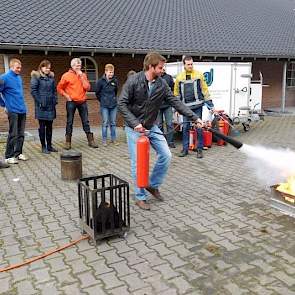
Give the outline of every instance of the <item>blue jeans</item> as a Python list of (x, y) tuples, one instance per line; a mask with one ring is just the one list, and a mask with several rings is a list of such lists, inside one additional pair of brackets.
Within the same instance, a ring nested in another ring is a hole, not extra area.
[[(190, 125), (189, 118), (184, 116), (183, 119), (183, 136), (182, 140), (183, 146), (183, 151), (186, 152), (188, 151), (189, 147), (189, 133)], [(197, 139), (198, 143), (197, 145), (197, 149), (202, 149), (204, 145), (203, 133), (202, 128), (197, 128)], [(192, 110), (201, 120), (202, 116), (202, 106), (196, 109), (192, 109)]]
[(82, 104), (77, 103), (73, 101), (67, 101), (66, 104), (67, 116), (66, 131), (66, 135), (72, 135), (74, 117), (76, 109), (78, 109), (79, 115), (81, 119), (84, 132), (86, 133), (90, 133), (90, 126), (88, 118), (88, 113), (87, 102), (83, 102)]
[[(170, 151), (165, 138), (163, 135), (157, 134), (151, 132), (147, 135), (148, 137), (152, 148), (156, 151), (157, 159), (151, 175), (149, 179), (149, 186), (154, 188), (158, 188), (163, 182), (168, 170), (172, 155)], [(126, 125), (125, 129), (127, 140), (131, 164), (131, 171), (132, 177), (134, 181), (135, 187), (135, 196), (136, 200), (146, 200), (147, 197), (145, 189), (137, 187), (136, 172), (137, 147), (136, 146), (137, 140), (140, 136), (140, 133), (135, 131)], [(151, 129), (151, 131), (162, 133), (158, 126), (154, 125)]]
[(173, 116), (172, 107), (166, 107), (168, 108), (161, 109), (159, 110), (158, 117), (157, 122), (158, 120), (158, 125), (161, 131), (164, 132), (164, 116), (167, 129), (166, 127), (167, 132), (167, 136), (166, 136), (168, 144), (173, 144), (174, 142), (174, 135)]
[(106, 142), (107, 138), (107, 130), (108, 126), (110, 126), (111, 138), (112, 142), (116, 140), (116, 123), (117, 107), (112, 108), (108, 108), (102, 107), (100, 108), (102, 119), (102, 141), (105, 142)]

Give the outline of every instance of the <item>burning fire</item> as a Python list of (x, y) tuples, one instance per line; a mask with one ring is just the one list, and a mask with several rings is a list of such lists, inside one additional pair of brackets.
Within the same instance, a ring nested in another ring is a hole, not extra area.
[(294, 196), (295, 196), (295, 176), (291, 176), (287, 178), (287, 182), (286, 183), (282, 183), (278, 185), (277, 190), (283, 193), (288, 194)]

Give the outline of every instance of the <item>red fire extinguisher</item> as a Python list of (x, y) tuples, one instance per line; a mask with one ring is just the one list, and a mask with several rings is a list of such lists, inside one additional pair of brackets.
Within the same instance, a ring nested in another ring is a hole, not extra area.
[[(224, 134), (225, 134), (225, 127), (224, 120), (220, 119), (218, 123), (219, 127), (219, 131)], [(224, 140), (219, 138), (217, 141), (217, 145), (220, 146), (224, 145), (225, 143), (225, 141)]]
[[(219, 131), (225, 135), (227, 136), (229, 133), (229, 122), (221, 117), (219, 121)], [(227, 143), (223, 140), (218, 138), (217, 145), (224, 145)]]
[(194, 150), (196, 146), (196, 131), (192, 126), (189, 131), (189, 150)]
[(148, 187), (149, 183), (149, 164), (150, 146), (150, 142), (147, 136), (143, 135), (142, 135), (138, 138), (137, 143), (137, 168), (136, 166), (137, 172), (136, 170), (137, 176), (137, 186), (140, 188), (144, 188)]
[(204, 146), (210, 148), (211, 148), (212, 144), (212, 132), (205, 129), (203, 131), (204, 142)]
[(207, 128), (211, 128), (212, 126), (211, 127), (211, 123), (209, 120), (207, 123), (206, 121), (205, 128), (203, 130), (204, 146), (205, 147), (211, 148), (212, 144), (212, 132), (208, 130), (207, 129)]
[(224, 133), (225, 135), (229, 135), (230, 127), (228, 120), (224, 119), (223, 118), (224, 124)]

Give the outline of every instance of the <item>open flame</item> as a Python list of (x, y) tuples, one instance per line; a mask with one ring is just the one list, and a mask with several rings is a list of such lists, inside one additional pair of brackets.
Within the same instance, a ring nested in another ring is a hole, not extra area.
[(282, 193), (288, 194), (294, 196), (295, 196), (295, 176), (291, 176), (287, 178), (287, 182), (285, 183), (280, 183), (276, 189)]

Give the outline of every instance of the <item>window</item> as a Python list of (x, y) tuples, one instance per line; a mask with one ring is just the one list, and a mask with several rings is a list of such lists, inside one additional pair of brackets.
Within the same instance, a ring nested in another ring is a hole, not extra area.
[(295, 87), (295, 62), (291, 62), (288, 64), (287, 71), (287, 86), (290, 87)]
[(91, 85), (91, 88), (89, 92), (95, 92), (95, 87), (96, 81), (98, 77), (98, 72), (97, 65), (94, 59), (90, 57), (84, 56), (80, 57), (80, 58), (82, 62), (82, 71), (86, 73), (89, 81)]

